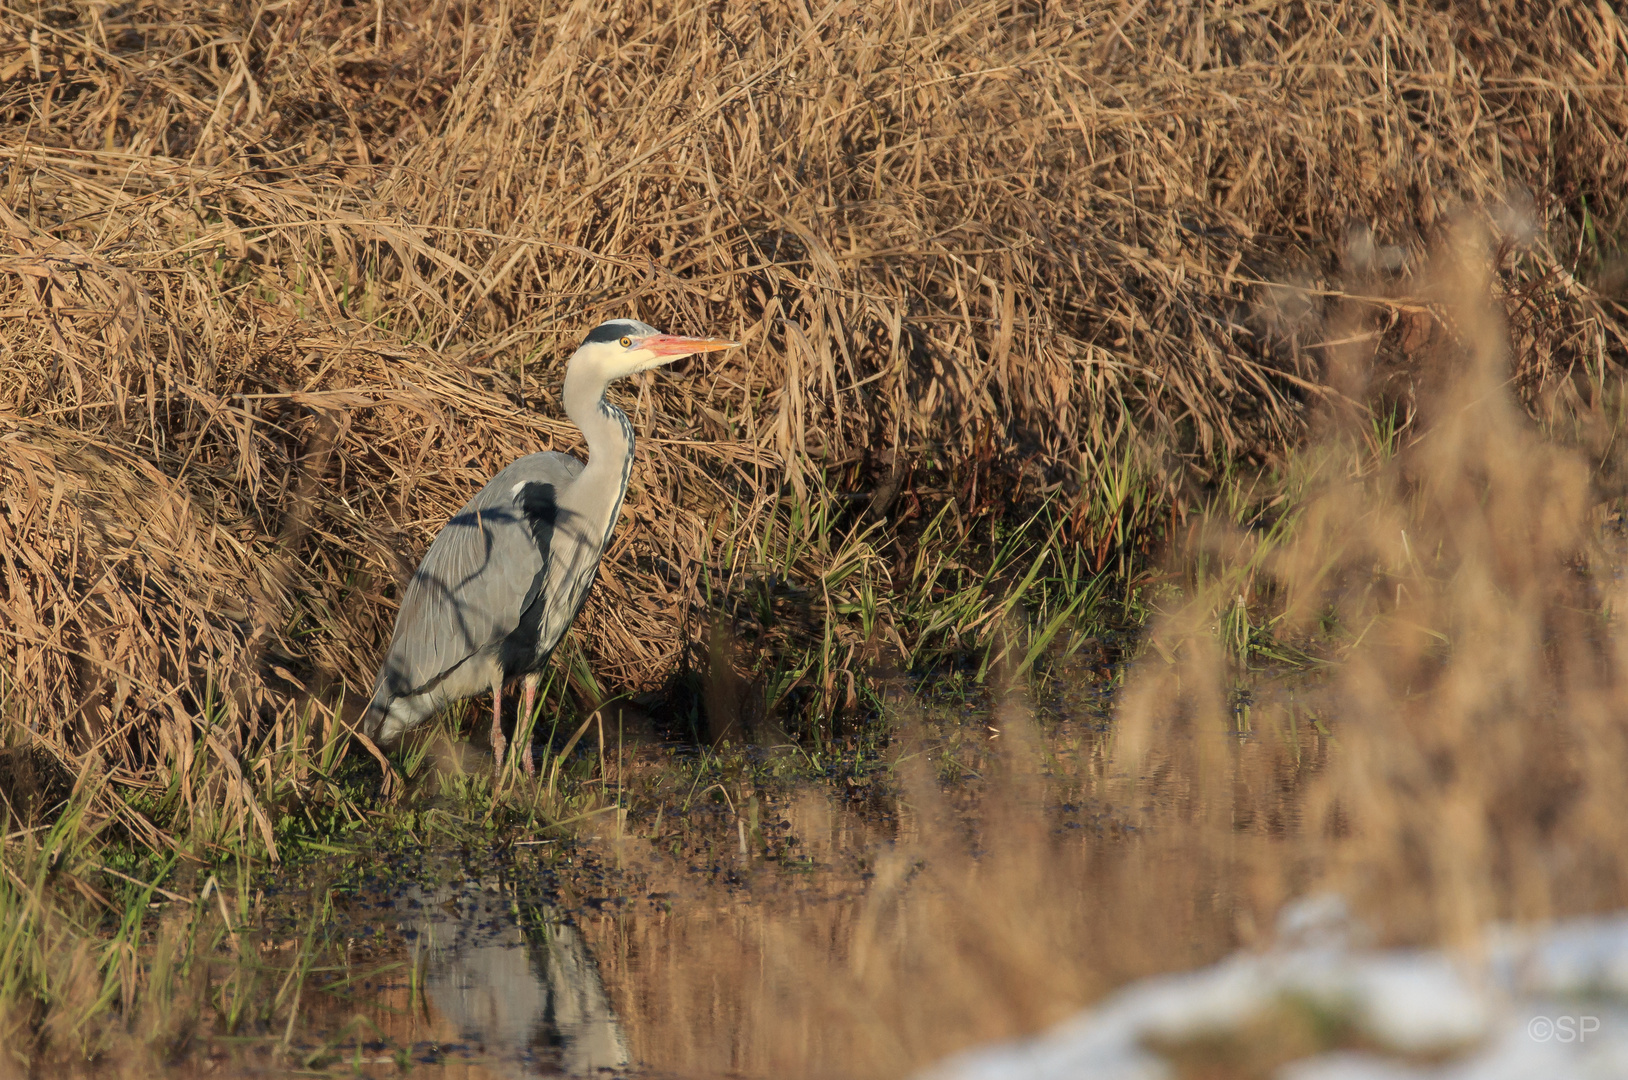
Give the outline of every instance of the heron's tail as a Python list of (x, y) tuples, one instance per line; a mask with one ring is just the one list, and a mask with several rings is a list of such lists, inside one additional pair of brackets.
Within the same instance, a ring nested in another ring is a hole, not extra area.
[(382, 727), (389, 711), (389, 695), (376, 692), (365, 710), (362, 721), (363, 734), (376, 743), (380, 743)]
[(382, 748), (388, 747), (398, 738), (402, 729), (400, 724), (392, 725), (388, 723), (392, 713), (398, 711), (396, 706), (397, 698), (392, 682), (382, 669), (375, 681), (373, 693), (362, 717), (361, 729), (364, 735)]
[(362, 732), (382, 749), (393, 748), (405, 732), (417, 726), (435, 712), (438, 702), (433, 694), (401, 694), (382, 675), (363, 716)]

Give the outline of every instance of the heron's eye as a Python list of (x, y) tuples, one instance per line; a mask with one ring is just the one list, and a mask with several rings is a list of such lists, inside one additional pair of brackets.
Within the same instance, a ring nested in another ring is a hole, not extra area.
[(620, 346), (625, 349), (631, 347), (632, 343), (632, 338), (623, 336), (620, 340)]

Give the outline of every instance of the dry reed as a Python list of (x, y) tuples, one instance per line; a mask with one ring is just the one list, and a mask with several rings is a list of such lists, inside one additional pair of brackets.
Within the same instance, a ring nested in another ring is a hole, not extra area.
[[(574, 446), (552, 394), (563, 354), (589, 324), (612, 313), (740, 337), (748, 348), (626, 392), (643, 442), (624, 523), (578, 640), (609, 684), (641, 690), (661, 681), (702, 628), (705, 595), (726, 594), (757, 569), (721, 556), (774, 529), (778, 494), (871, 483), (903, 460), (1016, 503), (1053, 484), (1070, 493), (1126, 446), (1159, 463), (1150, 482), (1168, 500), (1217, 462), (1279, 459), (1331, 388), (1326, 327), (1354, 283), (1409, 272), (1452, 208), (1529, 201), (1539, 240), (1500, 272), (1517, 343), (1513, 378), (1525, 402), (1575, 401), (1624, 360), (1623, 307), (1605, 294), (1628, 154), (1624, 23), (1609, 5), (1259, 6), (1091, 3), (1065, 8), (1005, 2), (694, 6), (579, 2), (541, 14), (493, 3), (138, 3), (4, 5), (0, 19), (0, 149), (8, 246), (0, 294), (0, 691), (10, 739), (48, 747), (74, 774), (99, 769), (130, 791), (174, 791), (176, 776), (206, 776), (181, 802), (224, 805), (239, 831), (271, 838), (244, 750), (290, 738), (300, 708), (324, 709), (335, 686), (363, 687), (389, 627), (395, 587), (442, 521), (488, 473), (522, 451)], [(1416, 305), (1393, 301), (1365, 330), (1404, 397), (1426, 340)], [(131, 828), (158, 843), (163, 826), (120, 802)]]

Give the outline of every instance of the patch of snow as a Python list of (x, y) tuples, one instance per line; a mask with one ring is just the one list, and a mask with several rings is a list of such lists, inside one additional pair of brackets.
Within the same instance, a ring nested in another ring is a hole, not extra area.
[(974, 1050), (939, 1064), (917, 1080), (1172, 1080), (1176, 1069), (1154, 1048), (1214, 1038), (1268, 1037), (1272, 1024), (1251, 1029), (1251, 1021), (1276, 1008), (1308, 1005), (1357, 1035), (1361, 1051), (1337, 1047), (1281, 1066), (1274, 1080), (1628, 1080), (1628, 916), (1571, 921), (1545, 930), (1495, 928), (1488, 933), (1484, 963), (1474, 964), (1446, 952), (1422, 950), (1373, 951), (1354, 945), (1363, 937), (1338, 900), (1320, 899), (1291, 907), (1280, 920), (1279, 947), (1261, 954), (1240, 954), (1200, 971), (1151, 978), (1124, 988), (1096, 1007), (1038, 1037)]
[(1527, 994), (1560, 996), (1589, 995), (1628, 997), (1628, 917), (1579, 919), (1543, 932), (1500, 928), (1491, 936), (1494, 962), (1504, 980)]

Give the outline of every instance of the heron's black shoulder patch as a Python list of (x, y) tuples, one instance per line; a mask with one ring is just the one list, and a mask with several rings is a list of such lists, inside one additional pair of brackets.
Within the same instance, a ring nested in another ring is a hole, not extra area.
[(534, 528), (539, 525), (552, 526), (556, 524), (558, 511), (555, 486), (551, 484), (536, 482), (527, 482), (516, 487), (514, 497), (522, 512), (532, 523)]
[(635, 320), (618, 319), (605, 322), (591, 330), (584, 340), (584, 344), (598, 344), (615, 342), (624, 337), (643, 337), (657, 332), (654, 328)]

